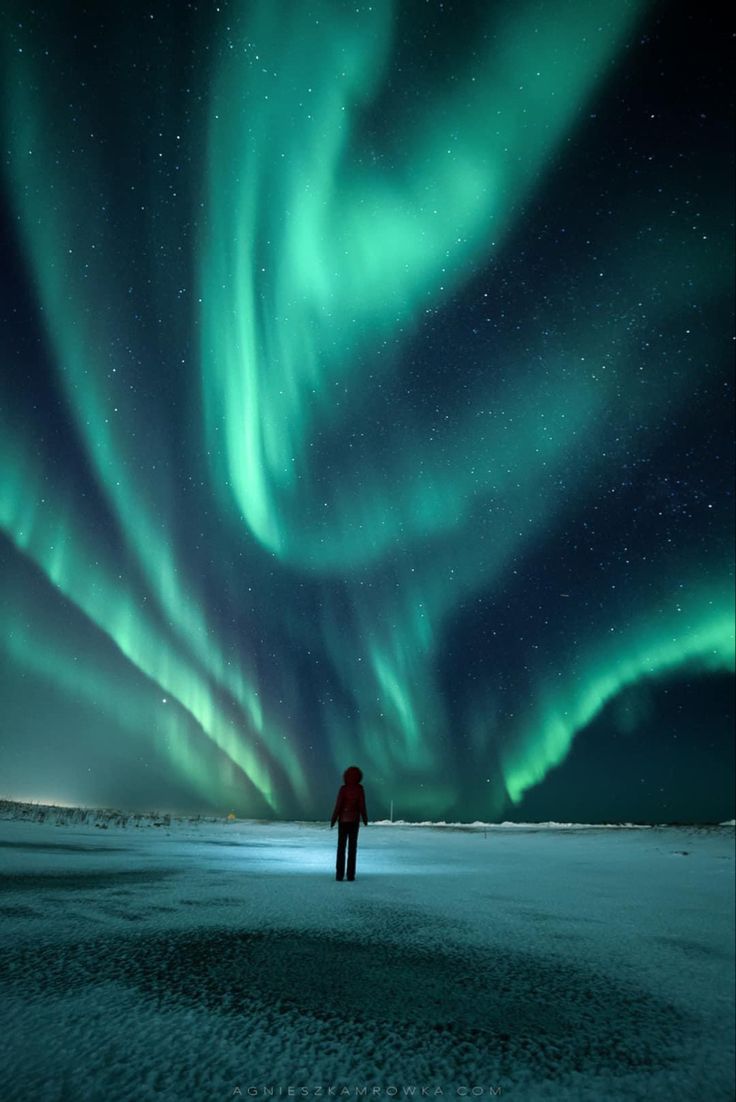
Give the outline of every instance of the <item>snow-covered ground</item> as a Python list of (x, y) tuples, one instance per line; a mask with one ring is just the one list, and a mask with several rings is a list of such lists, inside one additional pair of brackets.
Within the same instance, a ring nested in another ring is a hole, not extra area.
[(0, 820), (0, 1094), (4, 1102), (41, 1098), (46, 1102), (209, 1100), (237, 1097), (474, 1097), (587, 1102), (687, 1098), (729, 1102), (734, 1095), (734, 827), (621, 829), (514, 826), (463, 829), (371, 824), (360, 829), (356, 882), (335, 882), (333, 859), (338, 832), (323, 824), (199, 823), (107, 817), (104, 828), (64, 813), (39, 822)]

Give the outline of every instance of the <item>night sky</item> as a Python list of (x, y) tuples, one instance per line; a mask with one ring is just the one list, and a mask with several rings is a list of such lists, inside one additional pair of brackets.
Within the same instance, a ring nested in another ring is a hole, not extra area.
[(2, 2), (2, 400), (0, 404), (0, 796), (126, 808), (328, 820), (344, 767), (362, 767), (369, 816), (445, 820), (716, 821), (733, 817), (734, 703), (732, 296), (733, 207), (731, 29), (714, 4), (576, 0), (493, 2), (282, 0), (105, 4)]

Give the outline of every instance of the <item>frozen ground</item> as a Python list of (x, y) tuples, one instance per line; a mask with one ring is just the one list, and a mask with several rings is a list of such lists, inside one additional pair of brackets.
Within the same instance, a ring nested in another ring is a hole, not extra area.
[(61, 1102), (288, 1097), (464, 1097), (588, 1102), (685, 1098), (730, 1102), (734, 1093), (734, 828), (566, 829), (439, 829), (371, 824), (360, 831), (356, 882), (334, 881), (336, 832), (323, 825), (236, 823), (165, 824), (154, 830), (150, 820), (140, 826), (0, 821), (0, 1077), (3, 1102), (36, 1098)]

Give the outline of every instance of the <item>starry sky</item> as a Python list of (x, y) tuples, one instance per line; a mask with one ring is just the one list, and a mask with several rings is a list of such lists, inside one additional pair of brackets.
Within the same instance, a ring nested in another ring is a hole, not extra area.
[(729, 30), (715, 6), (628, 0), (371, 0), (231, 0), (110, 5), (2, 1), (2, 319), (0, 431), (0, 795), (12, 798), (280, 819), (328, 819), (346, 765), (363, 768), (369, 816), (435, 820), (716, 821), (733, 817), (733, 180)]

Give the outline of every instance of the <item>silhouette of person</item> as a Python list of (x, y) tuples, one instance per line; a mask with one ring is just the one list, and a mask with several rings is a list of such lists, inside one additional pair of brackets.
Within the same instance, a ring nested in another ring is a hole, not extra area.
[(336, 865), (336, 880), (343, 881), (345, 872), (345, 850), (347, 842), (347, 881), (355, 880), (358, 835), (361, 817), (366, 827), (368, 823), (364, 790), (361, 783), (362, 771), (356, 766), (349, 766), (343, 774), (344, 784), (340, 787), (331, 819), (331, 829), (338, 820), (338, 835)]

